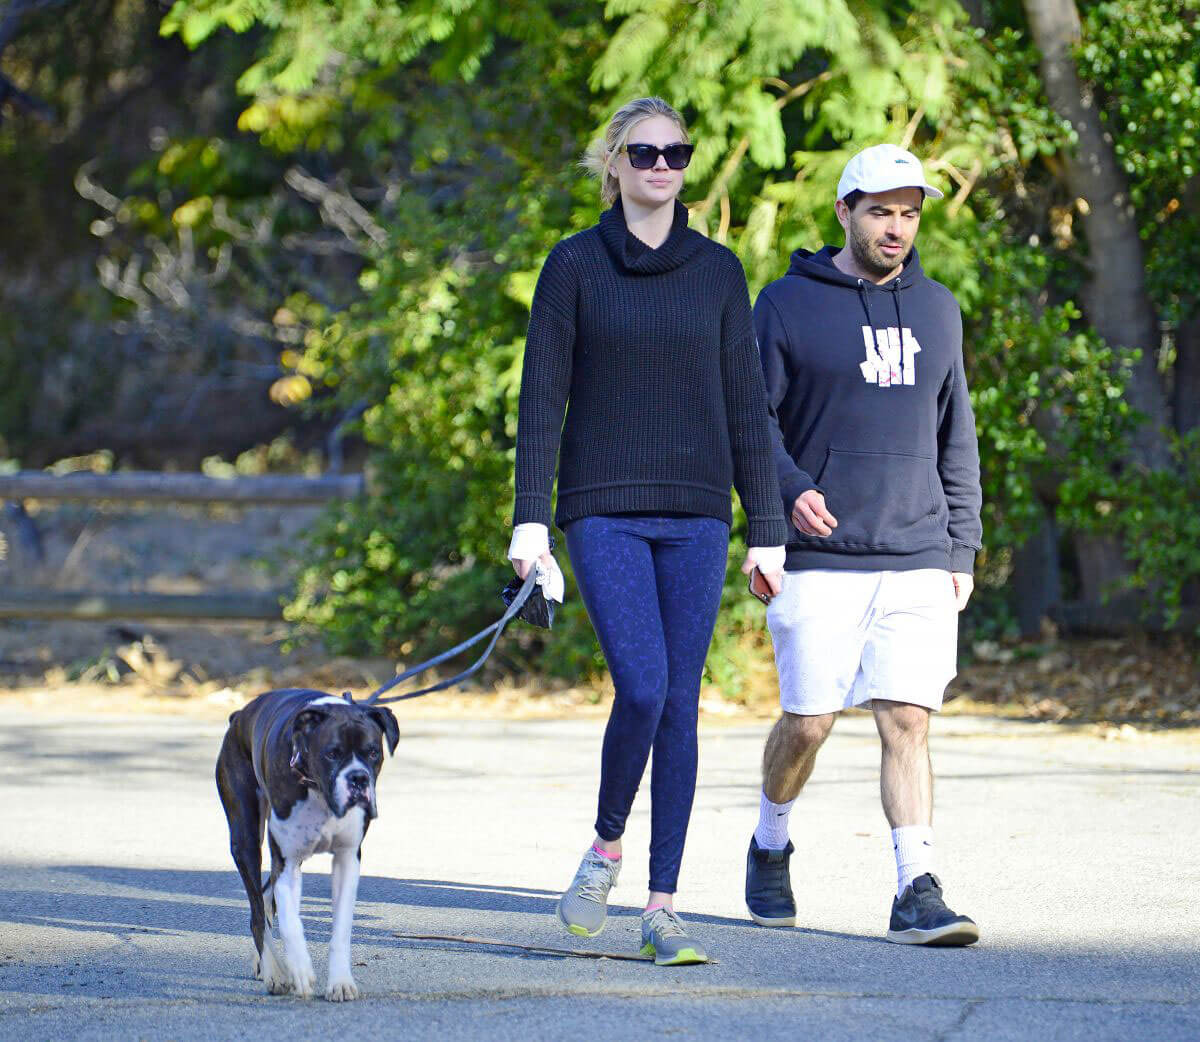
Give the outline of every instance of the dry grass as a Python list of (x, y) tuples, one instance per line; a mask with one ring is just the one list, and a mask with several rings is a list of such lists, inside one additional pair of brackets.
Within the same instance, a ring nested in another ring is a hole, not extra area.
[[(265, 689), (300, 686), (364, 696), (393, 674), (392, 661), (329, 658), (313, 647), (288, 655), (281, 651), (283, 628), (274, 626), (156, 626), (151, 630), (78, 623), (0, 623), (0, 699), (9, 705), (92, 711), (185, 713), (206, 716), (225, 715)], [(1200, 669), (1197, 643), (1180, 638), (1140, 638), (1123, 640), (1059, 640), (1007, 647), (979, 643), (948, 692), (947, 713), (978, 713), (1056, 722), (1101, 723), (1153, 728), (1200, 725)], [(612, 691), (607, 676), (585, 683), (495, 681), (412, 701), (403, 707), (407, 716), (454, 715), (524, 718), (606, 713)], [(739, 650), (740, 668), (722, 683), (707, 683), (701, 694), (701, 712), (710, 719), (767, 718), (777, 711), (776, 679), (769, 644), (749, 639)]]

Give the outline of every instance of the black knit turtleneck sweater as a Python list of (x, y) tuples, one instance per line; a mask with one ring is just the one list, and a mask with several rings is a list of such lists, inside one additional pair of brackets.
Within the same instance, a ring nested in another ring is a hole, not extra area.
[(548, 256), (536, 287), (527, 338), (519, 405), (514, 523), (537, 522), (549, 525), (556, 452), (561, 451), (556, 523), (561, 527), (588, 515), (638, 512), (695, 514), (731, 521), (730, 486), (735, 484), (748, 516), (750, 546), (782, 546), (788, 539), (768, 432), (768, 411), (744, 273), (734, 253), (687, 227), (687, 210), (677, 201), (671, 233), (660, 247), (652, 250), (629, 232), (619, 200), (594, 227), (560, 241)]

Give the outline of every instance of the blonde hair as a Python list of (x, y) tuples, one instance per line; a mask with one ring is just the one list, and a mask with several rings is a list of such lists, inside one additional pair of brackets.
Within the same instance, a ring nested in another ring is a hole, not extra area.
[(611, 171), (611, 165), (620, 151), (626, 144), (633, 128), (644, 119), (655, 116), (663, 116), (673, 121), (679, 129), (683, 142), (688, 143), (689, 137), (684, 120), (676, 110), (660, 97), (647, 97), (634, 100), (621, 107), (610, 120), (603, 137), (592, 142), (581, 159), (581, 166), (599, 180), (602, 202), (610, 205), (616, 201), (620, 193), (618, 177)]

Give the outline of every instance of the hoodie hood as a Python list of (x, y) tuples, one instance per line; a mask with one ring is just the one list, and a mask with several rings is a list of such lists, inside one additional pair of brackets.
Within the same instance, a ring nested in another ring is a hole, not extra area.
[(622, 201), (619, 197), (612, 207), (601, 215), (598, 227), (600, 236), (607, 250), (620, 269), (633, 274), (652, 275), (671, 271), (684, 263), (698, 251), (704, 240), (700, 234), (688, 228), (688, 210), (675, 199), (672, 226), (667, 238), (658, 248), (652, 249), (629, 231), (623, 209)]
[(804, 275), (827, 282), (856, 289), (860, 282), (879, 291), (887, 291), (894, 283), (899, 288), (906, 288), (924, 276), (917, 249), (913, 247), (904, 259), (901, 273), (887, 283), (880, 285), (846, 274), (835, 266), (833, 258), (841, 249), (827, 244), (815, 253), (805, 249), (799, 249), (792, 253), (788, 275)]

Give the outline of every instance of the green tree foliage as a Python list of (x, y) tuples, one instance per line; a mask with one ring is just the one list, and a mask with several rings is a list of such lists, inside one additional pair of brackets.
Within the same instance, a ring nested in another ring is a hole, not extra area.
[[(1200, 312), (1200, 288), (1196, 281), (1200, 156), (1200, 90), (1197, 79), (1199, 3), (1115, 2), (1081, 4), (1082, 40), (1075, 57), (1082, 84), (1098, 108), (1130, 187), (1129, 202), (1142, 239), (1147, 287), (1166, 335), (1156, 362), (1181, 431), (1167, 431), (1175, 466), (1156, 470), (1120, 465), (1122, 447), (1139, 418), (1121, 400), (1125, 368), (1134, 356), (1121, 345), (1104, 345), (1090, 332), (1073, 304), (1089, 265), (1088, 246), (1077, 229), (1089, 203), (1063, 191), (1059, 156), (1073, 144), (1073, 132), (1047, 108), (1020, 7), (1000, 2), (991, 6), (990, 47), (1002, 70), (1003, 91), (984, 95), (1007, 154), (986, 185), (995, 241), (987, 256), (1004, 259), (1016, 295), (992, 294), (992, 314), (980, 316), (1012, 351), (1049, 350), (1036, 363), (1016, 362), (1017, 372), (1030, 375), (1026, 452), (987, 454), (994, 477), (1002, 467), (1022, 489), (1017, 501), (1028, 509), (1012, 516), (1017, 528), (1035, 525), (1046, 504), (1056, 511), (1064, 530), (1119, 537), (1132, 567), (1131, 582), (1173, 621), (1190, 588), (1193, 599), (1200, 579), (1200, 554), (1176, 537), (1191, 530), (1191, 512), (1184, 506), (1196, 489), (1192, 440), (1180, 436), (1200, 404), (1177, 388), (1176, 331)], [(988, 534), (992, 547), (1017, 545), (1020, 533), (999, 528)], [(1030, 332), (1030, 321), (1047, 330), (1060, 323), (1064, 334), (1045, 340)], [(1007, 353), (991, 355), (998, 385), (1003, 383), (996, 363), (1011, 364)], [(1047, 393), (1054, 379), (1064, 382), (1059, 393)], [(989, 424), (982, 423), (981, 437), (990, 438)], [(1022, 398), (1008, 395), (1009, 408)]]
[[(225, 210), (268, 196), (284, 166), (251, 140), (238, 140), (234, 119), (245, 103), (232, 84), (253, 54), (250, 39), (227, 34), (194, 55), (159, 32), (162, 10), (139, 0), (12, 0), (0, 5), (0, 121), (0, 172), (10, 219), (0, 223), (0, 451), (34, 467), (93, 449), (111, 449), (124, 464), (193, 466), (224, 442), (235, 452), (246, 447), (246, 424), (269, 436), (294, 417), (275, 409), (275, 431), (263, 431), (265, 393), (273, 378), (259, 375), (276, 353), (264, 351), (261, 314), (270, 315), (283, 295), (261, 278), (226, 284), (224, 257), (208, 255), (209, 242), (197, 242), (187, 217), (218, 199)], [(209, 444), (190, 459), (186, 451), (208, 409), (229, 401), (228, 390), (244, 404), (209, 432)], [(37, 102), (33, 109), (7, 94), (8, 81)]]
[(1196, 206), (1195, 189), (1200, 167), (1200, 0), (1118, 0), (1092, 4), (1085, 12), (1085, 41), (1078, 54), (1080, 66), (1102, 101), (1104, 118), (1114, 137), (1116, 154), (1130, 180), (1131, 197), (1147, 252), (1147, 273), (1152, 295), (1163, 319), (1173, 323), (1195, 312), (1200, 301), (1200, 285), (1195, 276), (1200, 267), (1200, 206)]
[[(71, 410), (74, 387), (94, 393), (104, 388), (88, 358), (74, 357), (71, 327), (96, 316), (111, 318), (109, 301), (78, 256), (86, 253), (91, 207), (71, 189), (72, 175), (99, 141), (107, 144), (103, 114), (116, 108), (153, 76), (154, 54), (147, 54), (147, 41), (154, 42), (156, 15), (133, 0), (97, 0), (86, 9), (65, 0), (56, 4), (6, 3), (0, 7), (0, 162), (8, 219), (0, 224), (0, 450), (27, 451), (38, 434), (51, 436), (55, 425), (46, 418), (58, 419)], [(104, 331), (97, 352), (111, 348), (112, 336)], [(98, 140), (83, 144), (83, 127), (89, 126)], [(29, 100), (22, 102), (9, 96), (10, 83)], [(111, 76), (114, 69), (125, 69), (125, 76)]]
[[(153, 169), (154, 199), (171, 198), (170, 219), (218, 257), (224, 245), (275, 329), (284, 398), (361, 414), (374, 491), (367, 501), (344, 508), (318, 533), (289, 616), (319, 626), (335, 646), (417, 654), (491, 618), (505, 577), (517, 384), (529, 301), (542, 258), (559, 237), (596, 220), (599, 199), (575, 165), (582, 148), (622, 100), (658, 92), (684, 109), (699, 145), (685, 191), (695, 226), (739, 252), (754, 290), (784, 271), (792, 248), (841, 241), (832, 208), (833, 185), (849, 154), (881, 139), (913, 145), (949, 197), (925, 213), (919, 246), (926, 266), (963, 304), (985, 478), (985, 582), (1004, 583), (1011, 553), (1043, 511), (1039, 486), (1062, 488), (1063, 519), (1080, 527), (1102, 522), (1135, 537), (1125, 500), (1096, 512), (1098, 490), (1115, 480), (1113, 449), (1135, 420), (1121, 402), (1123, 355), (1091, 334), (1075, 303), (1085, 254), (1070, 231), (1071, 205), (1053, 191), (1053, 166), (1072, 135), (1047, 108), (1017, 9), (998, 3), (988, 32), (971, 27), (952, 0), (774, 0), (768, 3), (613, 0), (607, 4), (488, 0), (177, 0), (161, 27), (194, 47), (215, 36), (253, 32), (257, 53), (238, 81), (246, 96), (239, 138), (217, 144), (216, 173), (203, 180), (203, 144), (173, 141)], [(1195, 20), (1164, 0), (1141, 22), (1131, 1), (1093, 5), (1081, 61), (1099, 90), (1123, 160), (1137, 181), (1156, 294), (1165, 314), (1184, 315), (1195, 303), (1186, 275), (1195, 212), (1178, 201), (1195, 160)], [(736, 687), (746, 635), (762, 632), (757, 607), (739, 591), (737, 525), (727, 601), (710, 666), (724, 689)], [(576, 597), (537, 661), (552, 671), (575, 676), (599, 661)], [(1146, 539), (1130, 539), (1142, 582), (1155, 589), (1165, 567), (1182, 579), (1166, 593), (1177, 602), (1199, 567), (1193, 542), (1161, 553)], [(1181, 509), (1181, 475), (1195, 475), (1194, 447), (1181, 442), (1179, 471), (1146, 476), (1136, 510), (1164, 519)], [(293, 275), (281, 245), (299, 235), (344, 247), (338, 263), (313, 264)], [(239, 242), (230, 221), (249, 225), (272, 205), (290, 217), (269, 237)], [(1165, 153), (1154, 137), (1165, 123), (1172, 139)]]
[[(405, 65), (407, 162), (390, 183), (399, 200), (387, 224), (389, 241), (360, 272), (362, 300), (311, 332), (299, 364), (331, 401), (365, 403), (361, 429), (373, 449), (372, 498), (352, 507), (318, 535), (319, 559), (303, 573), (291, 617), (319, 624), (334, 644), (383, 646), (404, 653), (444, 644), (452, 635), (477, 627), (497, 612), (499, 590), (511, 571), (500, 561), (511, 519), (511, 475), (521, 352), (536, 266), (572, 219), (580, 129), (590, 123), (585, 54), (597, 55), (602, 39), (594, 16), (573, 26), (564, 15), (556, 32), (495, 49), (487, 75), (468, 80), (440, 72), (438, 61)], [(540, 663), (556, 673), (577, 674), (594, 669), (592, 638), (576, 597), (567, 606)], [(375, 89), (394, 91), (376, 78)]]

